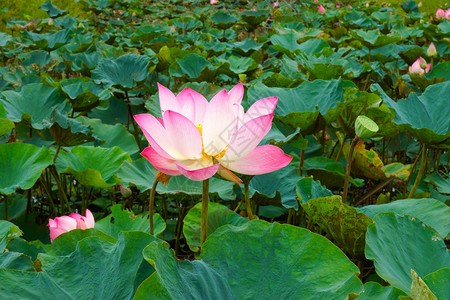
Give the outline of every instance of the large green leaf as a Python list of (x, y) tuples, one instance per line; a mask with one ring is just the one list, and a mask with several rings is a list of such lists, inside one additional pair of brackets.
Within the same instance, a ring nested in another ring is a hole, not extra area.
[(52, 4), (51, 0), (48, 0), (48, 1), (44, 3), (41, 5), (41, 9), (42, 9), (47, 12), (50, 17), (53, 18), (62, 16), (68, 13), (68, 11), (59, 9), (59, 8)]
[[(229, 224), (239, 226), (249, 221), (225, 206), (218, 203), (210, 202), (208, 206), (208, 213), (207, 236), (209, 236), (219, 228), (222, 226)], [(190, 209), (183, 221), (183, 233), (191, 250), (195, 252), (199, 250), (201, 245), (200, 240), (201, 215), (202, 203), (200, 202)]]
[(362, 289), (362, 285), (356, 275), (360, 270), (334, 245), (327, 239), (302, 228), (274, 223), (270, 223), (258, 220), (253, 220), (239, 227), (227, 225), (219, 229), (209, 237), (203, 246), (201, 254), (202, 260), (214, 266), (226, 278), (237, 299), (254, 299), (263, 295), (269, 299), (274, 298), (312, 298), (318, 295), (323, 298), (346, 299), (348, 293), (359, 293)]
[(296, 190), (299, 201), (303, 204), (308, 202), (310, 200), (316, 198), (331, 196), (334, 194), (325, 187), (321, 185), (319, 181), (315, 181), (312, 177), (306, 177), (297, 181), (296, 186)]
[(149, 66), (149, 57), (128, 53), (114, 60), (112, 59), (105, 59), (101, 60), (97, 67), (92, 72), (92, 79), (97, 83), (103, 83), (107, 86), (112, 86), (128, 90), (136, 86), (137, 83), (146, 79), (149, 73), (148, 64)]
[(47, 51), (56, 49), (61, 47), (66, 44), (71, 40), (71, 36), (72, 32), (68, 29), (64, 29), (54, 32), (49, 32), (40, 34), (38, 33), (26, 31), (25, 32), (28, 38), (30, 38), (32, 42), (36, 45), (36, 48), (43, 49), (47, 50)]
[(15, 252), (6, 252), (0, 254), (0, 269), (6, 269), (35, 272), (35, 269), (33, 265), (33, 261), (27, 256), (21, 253)]
[(156, 272), (143, 282), (136, 292), (135, 300), (148, 299), (235, 299), (228, 283), (212, 266), (200, 260), (177, 262), (172, 251), (167, 242), (153, 242), (144, 249), (143, 253), (146, 260), (155, 268)]
[(16, 143), (0, 144), (0, 193), (8, 195), (14, 193), (15, 189), (19, 187), (25, 190), (31, 188), (39, 178), (43, 170), (52, 163), (52, 158), (47, 148), (40, 148), (30, 144)]
[(8, 119), (15, 122), (20, 122), (24, 119), (27, 124), (31, 124), (32, 127), (36, 129), (42, 129), (50, 127), (51, 123), (48, 121), (52, 115), (55, 108), (62, 109), (65, 107), (65, 99), (61, 96), (56, 88), (40, 83), (32, 83), (23, 86), (20, 92), (12, 91), (6, 91), (2, 92), (4, 99), (0, 99), (2, 101), (7, 114)]
[(2, 220), (0, 220), (0, 253), (3, 253), (8, 243), (12, 240), (22, 235), (22, 232), (17, 226), (10, 222)]
[(124, 125), (120, 124), (111, 125), (102, 123), (102, 121), (98, 119), (91, 119), (87, 117), (78, 117), (77, 120), (79, 120), (84, 124), (88, 125), (92, 128), (93, 132), (93, 136), (102, 141), (104, 141), (100, 146), (106, 148), (111, 148), (117, 146), (131, 155), (138, 153), (139, 149), (133, 136), (126, 128)]
[(395, 201), (387, 204), (377, 205), (370, 205), (358, 208), (356, 209), (360, 212), (363, 213), (373, 219), (376, 214), (384, 212), (394, 212), (401, 215), (409, 215), (417, 218), (429, 226), (433, 228), (443, 237), (447, 236), (450, 230), (450, 208), (439, 200), (425, 198), (420, 199), (404, 199)]
[(374, 85), (374, 88), (380, 92), (383, 100), (386, 105), (396, 110), (394, 122), (402, 126), (418, 138), (422, 142), (429, 146), (444, 149), (450, 149), (450, 119), (447, 114), (448, 103), (447, 98), (450, 91), (450, 81), (432, 85), (427, 88), (422, 95), (419, 96), (412, 92), (407, 99), (396, 102), (384, 93), (379, 86)]
[(379, 30), (361, 30), (355, 29), (350, 32), (350, 34), (364, 45), (371, 49), (380, 47), (398, 42), (402, 40), (402, 37), (399, 35), (387, 35), (381, 34)]
[(350, 81), (339, 80), (316, 80), (312, 82), (305, 82), (297, 88), (286, 88), (268, 87), (261, 83), (257, 83), (248, 90), (248, 105), (252, 104), (261, 98), (274, 96), (278, 96), (278, 103), (274, 113), (283, 123), (294, 128), (300, 128), (304, 134), (312, 133), (323, 127), (320, 116), (326, 116), (329, 111), (335, 109), (338, 103), (344, 101), (343, 96), (345, 87), (354, 86)]
[[(125, 161), (118, 173), (118, 175), (124, 185), (124, 186), (135, 185), (143, 192), (151, 188), (155, 179), (157, 172), (145, 158), (131, 162)], [(170, 178), (168, 185), (158, 184), (157, 191), (160, 194), (174, 194), (183, 193), (189, 195), (202, 195), (202, 182), (197, 181), (193, 181), (183, 176), (175, 176)], [(220, 198), (227, 200), (232, 200), (236, 198), (233, 192), (233, 183), (231, 182), (215, 178), (210, 178), (210, 194), (218, 194)]]
[(359, 300), (370, 300), (374, 299), (391, 300), (398, 300), (400, 296), (407, 296), (404, 292), (392, 286), (382, 286), (376, 282), (368, 282), (364, 284), (364, 291), (356, 298)]
[(300, 178), (296, 169), (291, 166), (289, 166), (279, 170), (269, 173), (253, 177), (249, 184), (249, 193), (251, 198), (258, 203), (262, 205), (275, 205), (279, 206), (282, 205), (287, 208), (298, 208), (297, 201), (297, 196), (295, 184)]
[[(306, 172), (314, 177), (314, 179), (319, 180), (322, 184), (328, 188), (342, 187), (344, 183), (345, 177), (345, 170), (343, 166), (334, 160), (324, 157), (316, 156), (305, 160), (303, 165), (302, 170), (306, 170)], [(355, 180), (350, 176), (349, 182), (357, 186), (361, 185), (360, 181)]]
[(259, 299), (263, 294), (266, 299), (276, 298), (287, 299), (297, 298), (304, 299), (318, 297), (331, 297), (335, 299), (346, 299), (349, 293), (360, 293), (363, 285), (356, 276), (358, 269), (338, 248), (325, 238), (302, 228), (287, 225), (273, 224), (258, 220), (253, 220), (238, 227), (230, 225), (223, 226), (210, 236), (202, 247), (201, 260), (192, 262), (186, 261), (178, 263), (171, 257), (167, 243), (152, 243), (144, 252), (150, 263), (155, 266), (156, 272), (141, 285), (136, 295), (136, 299), (178, 299), (182, 298), (197, 299), (204, 297), (208, 299)]
[(26, 272), (4, 269), (0, 269), (0, 293), (3, 299), (74, 299), (84, 297), (95, 299), (131, 299), (137, 287), (143, 279), (147, 277), (153, 272), (152, 268), (143, 267), (143, 263), (149, 265), (143, 260), (142, 251), (146, 245), (156, 239), (143, 232), (124, 232), (119, 235), (118, 243), (111, 243), (97, 237), (88, 237), (79, 241), (75, 251), (65, 256), (56, 256), (44, 265), (41, 272)]
[(3, 105), (0, 101), (0, 136), (1, 136), (8, 132), (13, 128), (15, 127), (15, 126), (14, 122), (6, 118), (7, 116), (6, 110), (5, 110)]
[[(95, 227), (101, 231), (114, 237), (118, 237), (120, 232), (125, 231), (138, 231), (149, 232), (150, 226), (148, 216), (139, 216), (134, 215), (134, 213), (127, 210), (122, 210), (121, 206), (122, 205), (118, 204), (111, 207), (111, 214), (95, 223)], [(166, 227), (164, 221), (159, 214), (153, 214), (154, 226), (154, 236), (158, 235), (164, 231)]]
[(408, 215), (402, 216), (392, 212), (387, 213), (380, 213), (374, 217), (375, 224), (369, 225), (366, 237), (366, 257), (374, 262), (377, 274), (392, 285), (400, 289), (409, 294), (412, 280), (410, 270), (413, 269), (422, 278), (431, 273), (446, 267), (450, 267), (450, 256), (442, 237), (433, 229), (427, 226), (419, 220)]
[(354, 208), (342, 202), (341, 196), (336, 195), (320, 198), (312, 199), (302, 206), (310, 218), (332, 237), (333, 241), (344, 251), (354, 257), (363, 256), (365, 243), (365, 235), (367, 230), (367, 226), (373, 223), (373, 220), (362, 213), (360, 213)]
[(74, 146), (86, 143), (95, 140), (92, 136), (90, 127), (84, 125), (79, 121), (75, 119), (69, 118), (66, 114), (56, 110), (51, 120), (53, 123), (49, 130), (53, 138), (58, 145), (63, 146)]
[(444, 268), (429, 274), (423, 278), (423, 280), (434, 294), (435, 294), (438, 299), (450, 299), (450, 268)]
[(104, 148), (88, 146), (77, 146), (72, 148), (71, 152), (60, 152), (56, 161), (56, 166), (59, 172), (72, 174), (81, 184), (94, 187), (108, 187), (120, 183), (120, 181), (116, 174), (122, 164), (125, 160), (131, 160), (129, 154), (118, 147), (108, 148)]

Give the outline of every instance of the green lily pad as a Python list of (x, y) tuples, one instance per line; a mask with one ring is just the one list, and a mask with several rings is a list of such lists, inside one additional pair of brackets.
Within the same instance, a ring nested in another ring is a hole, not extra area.
[(345, 252), (354, 257), (364, 256), (365, 236), (368, 225), (373, 224), (373, 220), (364, 214), (359, 212), (354, 208), (342, 202), (341, 196), (336, 195), (320, 198), (312, 199), (302, 206), (310, 218), (332, 237), (333, 241)]
[(71, 34), (72, 32), (68, 29), (64, 29), (51, 33), (52, 32), (43, 33), (41, 34), (27, 31), (25, 32), (28, 38), (35, 44), (37, 48), (45, 50), (53, 50), (61, 47), (68, 43), (72, 39)]
[(424, 277), (423, 280), (438, 299), (450, 299), (450, 268), (443, 268), (430, 274), (429, 274)]
[(52, 158), (47, 148), (40, 148), (30, 144), (16, 143), (0, 144), (0, 193), (8, 195), (15, 192), (16, 188), (20, 188), (25, 190), (31, 188), (39, 178), (43, 170), (52, 163)]
[(334, 195), (333, 193), (325, 187), (321, 185), (319, 181), (315, 181), (312, 177), (306, 177), (297, 181), (296, 186), (296, 190), (299, 201), (303, 204), (307, 203), (309, 200), (317, 198), (325, 197)]
[(42, 10), (46, 11), (51, 18), (59, 17), (67, 14), (69, 12), (66, 10), (62, 10), (52, 4), (51, 0), (48, 0), (48, 1), (42, 4), (41, 7)]
[(61, 89), (69, 98), (73, 108), (76, 111), (86, 111), (91, 109), (99, 105), (101, 100), (107, 100), (110, 96), (109, 91), (104, 89), (100, 86), (91, 81), (86, 81), (86, 79), (80, 77), (76, 77), (61, 81)]
[[(10, 195), (8, 198), (8, 220), (11, 220), (16, 219), (20, 216), (24, 214), (26, 210), (28, 200), (26, 196), (25, 195), (16, 193), (17, 194)], [(4, 214), (4, 207), (5, 203), (3, 202), (1, 203), (0, 204), (0, 219), (5, 219)]]
[(86, 143), (95, 140), (95, 139), (92, 135), (90, 127), (83, 124), (77, 120), (68, 117), (65, 113), (61, 113), (60, 111), (56, 110), (52, 118), (53, 124), (49, 130), (54, 140), (58, 145), (63, 146), (74, 146)]
[(446, 237), (450, 230), (450, 208), (439, 200), (425, 198), (420, 199), (409, 199), (397, 200), (388, 204), (374, 205), (370, 205), (358, 208), (356, 209), (360, 212), (365, 214), (373, 219), (378, 213), (390, 212), (394, 212), (400, 215), (409, 215), (417, 218), (429, 226), (433, 228), (442, 236)]
[[(354, 292), (359, 293), (362, 289), (362, 285), (356, 275), (359, 271), (355, 265), (334, 245), (327, 239), (302, 228), (257, 220), (253, 220), (239, 227), (227, 225), (219, 229), (207, 239), (202, 248), (201, 257), (203, 261), (214, 266), (227, 279), (237, 299), (252, 298), (258, 298), (261, 294), (271, 298), (288, 298), (292, 297), (307, 298), (316, 297), (319, 293), (321, 297), (346, 298), (348, 293)], [(253, 288), (256, 281), (258, 285), (258, 289)], [(276, 238), (283, 235), (283, 239)]]
[(110, 87), (112, 86), (121, 89), (128, 90), (134, 88), (138, 82), (141, 82), (145, 80), (149, 74), (149, 57), (129, 53), (124, 55), (123, 55), (116, 59), (102, 59), (97, 66), (92, 72), (92, 79), (98, 84), (102, 83)]
[[(203, 296), (209, 299), (252, 299), (259, 298), (263, 295), (268, 298), (313, 298), (320, 294), (321, 298), (329, 296), (338, 299), (347, 299), (348, 293), (360, 293), (363, 285), (356, 276), (358, 269), (338, 248), (325, 238), (302, 228), (257, 220), (252, 220), (238, 227), (230, 225), (223, 226), (210, 236), (204, 244), (201, 251), (201, 260), (176, 263), (169, 251), (168, 243), (152, 243), (144, 252), (146, 259), (155, 267), (156, 272), (142, 284), (136, 294), (136, 299), (147, 299), (151, 298), (166, 299), (190, 298), (197, 299)], [(280, 234), (284, 239), (279, 239)]]
[(410, 270), (415, 270), (420, 277), (424, 277), (429, 274), (446, 267), (450, 267), (450, 256), (442, 237), (433, 229), (427, 226), (418, 219), (407, 215), (401, 216), (392, 212), (387, 213), (380, 213), (374, 217), (375, 224), (369, 225), (366, 237), (366, 257), (374, 262), (377, 274), (392, 285), (400, 289), (409, 294), (412, 282)]
[(425, 181), (430, 183), (434, 185), (440, 193), (445, 194), (450, 194), (450, 177), (444, 178), (440, 173), (436, 172), (431, 174), (425, 178)]
[(120, 183), (120, 181), (116, 174), (124, 161), (131, 160), (129, 154), (118, 147), (108, 148), (104, 148), (88, 146), (74, 146), (70, 153), (64, 152), (60, 152), (56, 161), (56, 166), (59, 172), (72, 174), (81, 184), (88, 186), (103, 188), (108, 187)]
[(0, 293), (4, 299), (29, 299), (76, 298), (90, 296), (97, 299), (129, 299), (133, 297), (135, 291), (143, 279), (151, 275), (155, 271), (143, 260), (142, 251), (146, 245), (156, 239), (143, 232), (124, 232), (119, 235), (118, 241), (114, 244), (97, 237), (88, 237), (79, 241), (75, 251), (65, 256), (56, 256), (44, 265), (41, 272), (27, 272), (4, 269), (0, 269), (0, 279), (3, 284), (0, 287)]
[[(207, 236), (209, 236), (219, 228), (227, 224), (239, 226), (249, 221), (248, 219), (243, 217), (226, 207), (218, 203), (210, 202), (208, 206), (208, 213)], [(202, 207), (202, 203), (200, 202), (190, 209), (183, 221), (183, 233), (191, 250), (195, 252), (199, 250), (201, 245), (200, 240), (201, 211)]]
[[(75, 229), (64, 233), (60, 235), (54, 239), (51, 245), (51, 250), (47, 250), (45, 255), (50, 259), (52, 259), (54, 255), (63, 256), (69, 255), (76, 250), (78, 242), (83, 239), (90, 237), (96, 237), (111, 243), (117, 243), (117, 236), (113, 237), (95, 228), (89, 228), (84, 230), (80, 229)], [(41, 254), (40, 259), (44, 264), (46, 263)]]
[[(313, 176), (315, 180), (319, 180), (322, 184), (328, 188), (342, 187), (344, 183), (345, 177), (345, 170), (343, 166), (334, 160), (323, 157), (317, 156), (305, 160), (303, 165), (302, 170), (305, 170), (308, 174)], [(350, 177), (349, 182), (357, 186), (361, 186), (361, 180), (356, 180)]]
[(283, 123), (295, 129), (299, 127), (304, 135), (316, 132), (324, 126), (323, 117), (337, 107), (338, 102), (343, 102), (344, 87), (355, 86), (350, 81), (337, 80), (316, 80), (312, 82), (305, 82), (297, 88), (270, 88), (261, 83), (257, 83), (248, 90), (248, 105), (252, 104), (261, 98), (274, 96), (278, 96), (278, 104), (274, 112), (277, 118)]
[(34, 272), (35, 270), (33, 263), (33, 261), (27, 256), (21, 253), (15, 252), (6, 252), (1, 254), (0, 255), (0, 269), (7, 269), (23, 271), (27, 271)]
[(10, 222), (2, 220), (0, 220), (0, 253), (3, 253), (6, 247), (10, 241), (22, 235), (22, 232), (17, 226)]
[(442, 83), (432, 85), (427, 88), (422, 95), (419, 96), (412, 92), (407, 99), (396, 102), (384, 93), (378, 85), (372, 86), (381, 93), (382, 98), (386, 105), (396, 110), (394, 122), (410, 132), (422, 142), (431, 147), (442, 149), (450, 149), (450, 120), (447, 113), (447, 96), (450, 92), (450, 82), (447, 81)]
[(101, 147), (107, 148), (111, 148), (115, 146), (119, 147), (130, 154), (130, 156), (140, 151), (133, 136), (126, 128), (124, 125), (120, 124), (111, 125), (107, 124), (103, 124), (101, 120), (97, 119), (91, 119), (87, 117), (79, 117), (75, 120), (78, 120), (92, 128), (92, 135), (96, 138), (102, 141)]
[(219, 11), (219, 12), (212, 16), (211, 19), (215, 26), (220, 29), (224, 30), (229, 28), (233, 26), (237, 20), (234, 16), (227, 14), (221, 11)]
[(295, 184), (300, 178), (296, 169), (291, 166), (286, 167), (270, 173), (260, 175), (253, 177), (249, 183), (249, 192), (251, 199), (261, 205), (270, 205), (281, 206), (288, 208), (298, 208), (297, 200), (297, 196)]
[(270, 12), (261, 10), (255, 11), (247, 10), (240, 13), (240, 15), (241, 19), (247, 24), (245, 24), (248, 31), (253, 31), (257, 27), (269, 17), (269, 13)]
[(362, 44), (371, 49), (378, 48), (386, 45), (395, 43), (401, 41), (402, 37), (399, 35), (386, 35), (382, 34), (379, 30), (362, 30), (356, 29), (349, 32), (356, 39), (362, 43)]
[[(134, 184), (139, 188), (141, 192), (151, 189), (157, 172), (146, 159), (142, 158), (132, 162), (125, 161), (118, 173), (118, 175), (125, 187)], [(193, 181), (183, 176), (175, 176), (170, 178), (168, 185), (158, 184), (156, 191), (160, 194), (174, 194), (183, 193), (189, 195), (202, 195), (202, 182), (197, 181)], [(211, 177), (209, 186), (210, 190), (209, 191), (211, 195), (217, 193), (220, 198), (226, 200), (235, 200), (235, 195), (233, 192), (233, 183), (231, 182)]]
[[(121, 206), (122, 205), (118, 204), (111, 207), (111, 214), (95, 223), (95, 227), (101, 231), (107, 234), (117, 238), (120, 232), (125, 231), (138, 231), (149, 232), (150, 225), (149, 222), (148, 215), (146, 216), (135, 215), (131, 212), (127, 210), (122, 210)], [(153, 214), (154, 226), (154, 236), (158, 236), (160, 234), (166, 229), (166, 225), (164, 221), (159, 214)]]
[(364, 284), (364, 291), (356, 298), (359, 300), (370, 300), (374, 299), (393, 300), (398, 300), (400, 296), (407, 296), (404, 292), (392, 286), (382, 286), (376, 282), (368, 282)]
[(8, 132), (15, 127), (15, 126), (14, 122), (6, 118), (7, 116), (6, 110), (5, 110), (3, 105), (0, 101), (0, 136), (1, 136)]
[(12, 121), (17, 123), (25, 120), (25, 124), (31, 124), (32, 127), (39, 130), (50, 127), (52, 123), (48, 121), (52, 115), (54, 110), (57, 109), (62, 110), (65, 106), (65, 99), (61, 96), (56, 88), (40, 83), (32, 83), (23, 86), (20, 92), (12, 91), (6, 91), (2, 92), (4, 99), (0, 99), (2, 102), (7, 113), (7, 118)]
[(194, 53), (191, 53), (176, 61), (177, 66), (171, 66), (169, 70), (170, 74), (177, 77), (184, 77), (190, 81), (196, 81), (200, 82), (203, 81), (210, 81), (217, 73), (218, 67), (213, 65), (206, 59), (204, 57)]
[(168, 243), (164, 242), (153, 242), (143, 250), (143, 254), (146, 260), (157, 270), (139, 286), (134, 299), (138, 300), (149, 299), (162, 299), (166, 300), (175, 299), (234, 299), (232, 292), (229, 285), (223, 277), (213, 267), (206, 263), (198, 260), (177, 262), (171, 249)]

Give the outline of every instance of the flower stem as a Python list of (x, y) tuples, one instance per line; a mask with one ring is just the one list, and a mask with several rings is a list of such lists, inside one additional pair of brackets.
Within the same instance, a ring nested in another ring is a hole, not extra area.
[(156, 190), (157, 185), (159, 180), (155, 179), (150, 193), (149, 204), (149, 214), (150, 230), (150, 234), (153, 235), (154, 233), (154, 226), (153, 215), (154, 201)]
[(420, 182), (425, 169), (427, 157), (427, 149), (425, 144), (423, 144), (422, 151), (422, 156), (418, 173), (416, 179), (412, 188), (408, 196), (408, 198), (412, 198), (419, 185)]
[(344, 188), (342, 199), (342, 203), (346, 203), (347, 196), (348, 192), (348, 186), (350, 174), (351, 167), (353, 156), (354, 149), (357, 143), (360, 139), (357, 135), (352, 141), (349, 151), (347, 159), (346, 171), (345, 175)]
[(8, 199), (6, 195), (4, 197), (4, 209), (3, 218), (4, 220), (8, 220)]
[(244, 198), (245, 196), (245, 201), (247, 213), (249, 220), (253, 220), (254, 219), (251, 207), (249, 196), (249, 189), (248, 182), (245, 182), (244, 185), (245, 193)]
[(207, 233), (208, 213), (209, 191), (209, 179), (205, 179), (203, 182), (202, 200), (201, 221), (201, 244), (202, 246), (207, 237)]

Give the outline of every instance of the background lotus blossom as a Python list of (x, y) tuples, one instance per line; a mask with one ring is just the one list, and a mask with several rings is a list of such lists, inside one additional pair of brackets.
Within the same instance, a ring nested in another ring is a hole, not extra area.
[[(429, 72), (431, 68), (431, 64), (426, 64), (426, 62), (423, 58), (419, 57), (409, 68), (409, 73), (414, 74), (420, 74), (422, 77), (424, 73), (428, 73)], [(425, 63), (425, 68), (423, 68), (423, 66)]]
[(223, 90), (218, 93), (208, 102), (205, 97), (193, 90), (186, 88), (176, 96), (167, 88), (158, 83), (160, 105), (163, 118), (156, 118), (149, 114), (141, 114), (134, 117), (150, 144), (141, 154), (157, 169), (161, 172), (172, 176), (183, 175), (192, 180), (201, 181), (211, 177), (217, 173), (227, 179), (237, 183), (241, 183), (240, 179), (229, 170), (243, 174), (254, 175), (269, 173), (286, 166), (292, 159), (279, 148), (271, 145), (257, 146), (270, 129), (273, 117), (273, 112), (277, 104), (277, 97), (271, 97), (258, 100), (245, 113), (241, 103), (244, 93), (243, 85), (239, 84), (229, 91)]
[(437, 50), (434, 44), (434, 43), (431, 42), (431, 43), (427, 50), (427, 56), (432, 57), (436, 56), (437, 52)]
[(445, 18), (445, 11), (443, 9), (439, 8), (440, 9), (437, 9), (436, 13), (436, 17), (437, 19), (441, 19)]
[(325, 14), (325, 9), (321, 4), (320, 6), (319, 4), (318, 9), (319, 14)]
[(77, 213), (73, 213), (68, 216), (57, 217), (53, 220), (54, 219), (49, 219), (49, 224), (47, 225), (50, 230), (50, 236), (52, 243), (55, 238), (64, 233), (76, 229), (81, 229), (94, 228), (95, 222), (94, 218), (90, 210), (86, 209), (85, 216), (81, 216), (81, 215)]

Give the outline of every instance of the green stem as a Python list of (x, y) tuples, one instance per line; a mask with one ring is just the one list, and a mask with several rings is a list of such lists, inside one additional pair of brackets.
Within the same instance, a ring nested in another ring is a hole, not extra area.
[(360, 137), (356, 136), (355, 137), (352, 141), (349, 151), (347, 159), (346, 171), (345, 175), (344, 188), (342, 199), (342, 203), (346, 203), (348, 191), (348, 187), (350, 174), (351, 167), (353, 156), (354, 149), (356, 145), (359, 140), (359, 138)]
[(53, 159), (53, 163), (55, 163), (56, 160), (60, 150), (61, 146), (58, 144), (55, 155), (54, 155)]
[(157, 185), (159, 180), (155, 179), (150, 193), (149, 204), (149, 214), (150, 230), (150, 234), (153, 235), (154, 233), (154, 224), (153, 217), (154, 201), (156, 190)]
[(237, 206), (234, 210), (234, 212), (237, 212), (241, 206), (244, 201), (244, 198), (246, 197), (242, 198)]
[(253, 220), (254, 218), (251, 207), (249, 196), (249, 189), (248, 182), (245, 182), (244, 184), (244, 188), (245, 196), (244, 194), (245, 200), (245, 201), (247, 213), (249, 220)]
[(202, 201), (201, 222), (201, 245), (203, 245), (207, 237), (207, 233), (208, 213), (209, 191), (209, 179), (205, 179), (203, 182)]
[(427, 157), (427, 149), (425, 144), (423, 144), (422, 151), (422, 156), (418, 173), (416, 179), (412, 188), (408, 196), (408, 198), (412, 198), (419, 185), (420, 182), (425, 169)]
[(302, 175), (302, 167), (303, 169), (304, 159), (305, 151), (303, 148), (300, 153), (300, 157), (299, 168), (298, 172), (301, 177)]
[(54, 214), (54, 216), (57, 216), (57, 212), (56, 207), (54, 203), (53, 199), (51, 195), (51, 193), (47, 185), (44, 181), (43, 177), (42, 175), (39, 179), (41, 185), (46, 193), (50, 203), (50, 205)]
[(143, 150), (142, 147), (140, 139), (138, 130), (137, 125), (133, 117), (131, 109), (131, 104), (128, 93), (129, 92), (125, 91), (125, 95), (127, 100), (128, 114), (128, 119), (130, 119), (134, 129), (133, 134), (133, 135), (138, 146), (141, 152)]
[(8, 200), (7, 196), (4, 196), (4, 211), (3, 218), (4, 220), (8, 220)]
[[(52, 164), (49, 168), (56, 181), (57, 185), (60, 195), (65, 203), (70, 213), (71, 212), (72, 212), (69, 202), (62, 186), (60, 181), (59, 176), (57, 172), (55, 167)], [(65, 211), (61, 212), (64, 213), (64, 212)]]

